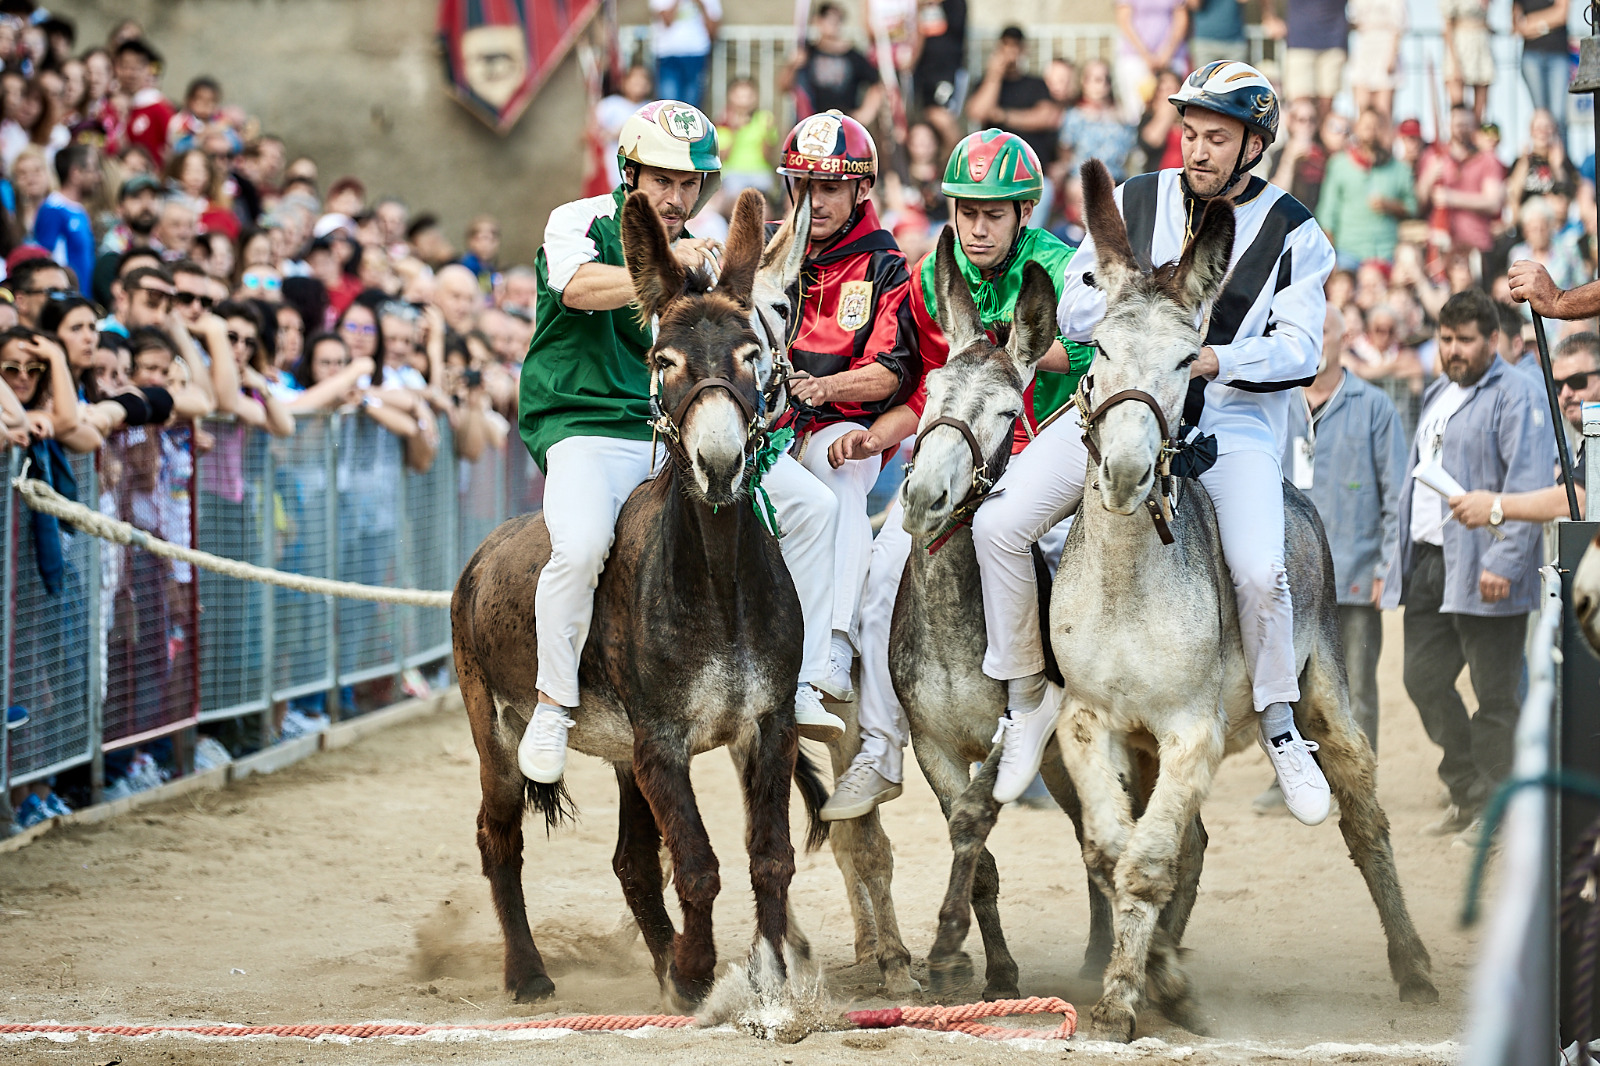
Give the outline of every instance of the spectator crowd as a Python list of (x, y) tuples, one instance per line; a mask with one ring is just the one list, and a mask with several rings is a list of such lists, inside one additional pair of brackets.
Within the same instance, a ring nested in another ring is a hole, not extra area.
[[(472, 219), (458, 249), (435, 216), (373, 189), (357, 176), (323, 174), (315, 159), (290, 152), (293, 131), (268, 131), (210, 76), (167, 86), (161, 49), (134, 20), (119, 23), (104, 42), (80, 41), (73, 21), (22, 0), (3, 0), (0, 19), (0, 425), (11, 447), (27, 450), (36, 470), (65, 470), (72, 454), (95, 453), (100, 509), (180, 545), (192, 542), (188, 496), (199, 459), (205, 514), (240, 521), (245, 430), (291, 439), (302, 416), (338, 410), (397, 437), (404, 464), (414, 471), (504, 448), (515, 413), (518, 371), (533, 331), (536, 273), (501, 261), (499, 223), (489, 215)], [(172, 696), (195, 611), (179, 608), (191, 580), (187, 566), (131, 560), (120, 580), (138, 606), (134, 656), (162, 660), (142, 667), (141, 694), (105, 692), (108, 717), (121, 698), (131, 721)], [(61, 799), (44, 782), (8, 797), (23, 822), (60, 811)], [(120, 604), (112, 604), (104, 655), (116, 660)], [(288, 728), (314, 727), (320, 704), (289, 713)], [(148, 751), (135, 751), (127, 775), (153, 772)], [(14, 705), (7, 726), (22, 726), (30, 709)]]

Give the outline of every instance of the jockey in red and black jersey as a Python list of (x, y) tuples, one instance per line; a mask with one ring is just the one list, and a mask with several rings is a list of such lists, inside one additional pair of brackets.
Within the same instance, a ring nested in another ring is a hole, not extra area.
[(920, 380), (915, 331), (909, 304), (912, 282), (903, 253), (880, 223), (869, 196), (877, 173), (877, 149), (862, 124), (834, 110), (804, 119), (785, 139), (779, 173), (790, 179), (805, 179), (812, 219), (801, 276), (789, 295), (793, 310), (789, 332), (789, 357), (796, 371), (789, 383), (800, 462), (833, 490), (840, 503), (835, 556), (835, 602), (829, 676), (822, 690), (848, 696), (861, 596), (871, 552), (872, 532), (866, 509), (867, 497), (882, 467), (878, 459), (848, 461), (835, 468), (828, 462), (828, 448), (839, 436), (872, 423), (875, 417), (907, 399)]

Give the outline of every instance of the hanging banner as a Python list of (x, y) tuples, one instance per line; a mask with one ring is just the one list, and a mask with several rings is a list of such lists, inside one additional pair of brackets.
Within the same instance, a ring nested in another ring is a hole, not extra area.
[(599, 0), (439, 0), (438, 36), (452, 93), (462, 104), (500, 134), (508, 133), (599, 7)]

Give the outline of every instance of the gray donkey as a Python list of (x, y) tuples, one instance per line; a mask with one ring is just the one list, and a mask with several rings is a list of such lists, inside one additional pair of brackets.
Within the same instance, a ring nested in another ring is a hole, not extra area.
[[(985, 335), (976, 305), (954, 259), (954, 232), (946, 227), (935, 252), (939, 323), (950, 344), (947, 364), (928, 373), (928, 396), (912, 466), (901, 491), (904, 525), (915, 541), (898, 593), (890, 636), (890, 671), (896, 691), (908, 715), (915, 755), (947, 818), (954, 857), (929, 966), (933, 994), (941, 998), (956, 994), (972, 979), (971, 961), (962, 949), (975, 909), (986, 955), (985, 999), (1018, 998), (1018, 970), (999, 923), (997, 863), (984, 845), (1001, 809), (992, 797), (999, 750), (993, 743), (996, 722), (1005, 706), (1004, 685), (982, 673), (986, 637), (978, 569), (970, 529), (963, 520), (1005, 470), (1028, 382), (1056, 336), (1054, 286), (1043, 266), (1027, 264), (1008, 339), (999, 347)], [(1096, 976), (1110, 953), (1110, 914), (1104, 897), (1091, 881), (1091, 928), (1084, 971)], [(1047, 787), (1078, 828), (1078, 799), (1053, 740), (1041, 767)], [(969, 766), (975, 761), (985, 765), (969, 782)]]
[[(1139, 1004), (1146, 996), (1170, 1018), (1196, 1030), (1199, 1016), (1177, 953), (1200, 873), (1205, 841), (1196, 820), (1223, 755), (1254, 745), (1258, 730), (1231, 582), (1208, 496), (1198, 483), (1179, 479), (1173, 503), (1162, 497), (1161, 464), (1189, 384), (1189, 365), (1203, 341), (1194, 323), (1226, 282), (1235, 232), (1231, 207), (1214, 202), (1181, 259), (1144, 274), (1138, 265), (1105, 168), (1092, 160), (1083, 172), (1087, 220), (1099, 255), (1093, 283), (1106, 293), (1108, 310), (1097, 331), (1091, 402), (1103, 398), (1085, 422), (1091, 457), (1084, 500), (1064, 549), (1049, 615), (1054, 652), (1068, 686), (1057, 736), (1083, 805), (1083, 853), (1091, 874), (1112, 900), (1116, 934), (1101, 998), (1090, 1013), (1094, 1032), (1111, 1039), (1131, 1040)], [(1294, 641), (1302, 698), (1294, 709), (1300, 732), (1320, 745), (1319, 760), (1341, 809), (1340, 829), (1373, 897), (1386, 935), (1391, 971), (1404, 1001), (1436, 1002), (1429, 957), (1408, 915), (1394, 863), (1386, 817), (1376, 801), (1374, 753), (1350, 713), (1331, 561), (1322, 526), (1309, 500), (1285, 484), (1286, 559), (1294, 603)], [(1140, 816), (1129, 788), (1140, 754), (1157, 759), (1160, 768)], [(1170, 524), (1171, 544), (1157, 534), (1162, 518)]]
[[(797, 781), (811, 815), (813, 847), (826, 833), (816, 814), (826, 796), (819, 774), (799, 750), (792, 704), (801, 662), (800, 603), (778, 547), (746, 499), (754, 450), (760, 439), (760, 364), (769, 356), (752, 324), (755, 278), (763, 251), (762, 196), (747, 190), (736, 206), (719, 285), (680, 268), (658, 216), (642, 193), (631, 196), (622, 208), (623, 245), (642, 315), (659, 317), (658, 342), (648, 355), (658, 376), (672, 461), (661, 476), (635, 490), (618, 517), (614, 546), (596, 592), (593, 625), (581, 658), (582, 702), (568, 744), (613, 763), (619, 788), (619, 835), (613, 865), (665, 990), (680, 1002), (698, 1003), (711, 987), (716, 958), (711, 911), (721, 880), (688, 774), (692, 755), (727, 745), (742, 775), (757, 926), (751, 973), (758, 983), (777, 986), (785, 976), (784, 943), (808, 953), (788, 914), (788, 890), (795, 868), (789, 821), (790, 779)], [(521, 1000), (540, 999), (555, 991), (530, 933), (521, 880), (524, 810), (532, 806), (553, 826), (569, 810), (563, 786), (529, 783), (519, 771), (515, 751), (536, 699), (532, 603), (551, 544), (542, 514), (504, 522), (480, 547), (458, 581), (451, 611), (456, 669), (479, 757), (482, 792), (477, 839), (505, 941), (505, 984)], [(664, 903), (663, 844), (670, 855), (684, 926), (677, 931)]]

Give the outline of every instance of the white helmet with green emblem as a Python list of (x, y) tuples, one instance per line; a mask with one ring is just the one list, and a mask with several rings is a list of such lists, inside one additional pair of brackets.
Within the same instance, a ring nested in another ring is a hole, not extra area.
[(618, 166), (626, 178), (629, 163), (678, 172), (697, 172), (704, 175), (699, 196), (689, 215), (696, 215), (716, 192), (721, 182), (721, 165), (714, 124), (703, 112), (689, 104), (672, 100), (659, 100), (645, 104), (625, 121), (619, 133)]

